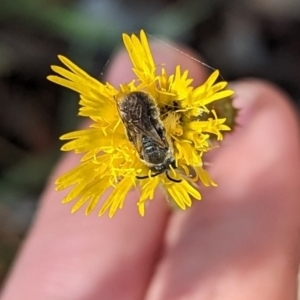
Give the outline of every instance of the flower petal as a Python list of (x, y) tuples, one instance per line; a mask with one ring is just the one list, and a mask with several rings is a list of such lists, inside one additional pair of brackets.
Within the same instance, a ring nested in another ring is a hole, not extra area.
[(109, 217), (111, 218), (119, 207), (122, 207), (123, 203), (128, 192), (132, 187), (133, 185), (132, 178), (128, 177), (127, 178), (123, 178), (118, 184), (105, 202), (100, 211), (99, 212), (99, 216), (103, 215), (109, 208)]

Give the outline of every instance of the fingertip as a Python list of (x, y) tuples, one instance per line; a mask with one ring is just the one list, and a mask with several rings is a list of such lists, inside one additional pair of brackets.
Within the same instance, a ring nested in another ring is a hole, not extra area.
[[(268, 183), (275, 185), (287, 183), (285, 179), (287, 174), (293, 178), (299, 177), (300, 161), (299, 127), (295, 109), (292, 105), (292, 101), (286, 93), (267, 81), (250, 79), (233, 82), (231, 85), (235, 92), (233, 104), (238, 110), (237, 119), (237, 124), (230, 135), (225, 138), (225, 143), (216, 151), (211, 169), (211, 173), (213, 177), (220, 185), (225, 184), (229, 190), (234, 188), (235, 193), (240, 186), (244, 194), (245, 186), (252, 190), (255, 181), (257, 188)], [(232, 178), (229, 177), (225, 170), (230, 170)], [(291, 185), (298, 184), (290, 180)]]
[(233, 103), (233, 106), (239, 111), (238, 116), (238, 122), (241, 126), (248, 121), (251, 121), (251, 118), (257, 114), (265, 110), (269, 111), (269, 112), (274, 110), (292, 120), (296, 122), (295, 113), (295, 109), (292, 104), (292, 101), (288, 95), (281, 89), (277, 86), (272, 83), (265, 80), (260, 80), (252, 78), (245, 78), (245, 79), (230, 83), (231, 88), (235, 91)]

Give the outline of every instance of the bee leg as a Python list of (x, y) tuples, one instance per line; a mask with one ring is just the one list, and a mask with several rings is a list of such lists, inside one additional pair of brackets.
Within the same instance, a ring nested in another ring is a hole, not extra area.
[(175, 179), (170, 177), (168, 173), (168, 171), (165, 172), (167, 178), (171, 181), (178, 183), (179, 183), (183, 181), (180, 179)]

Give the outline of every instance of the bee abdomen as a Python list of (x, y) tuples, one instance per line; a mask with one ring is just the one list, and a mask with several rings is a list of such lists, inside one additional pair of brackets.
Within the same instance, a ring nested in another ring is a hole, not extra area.
[(163, 162), (164, 162), (166, 156), (166, 152), (155, 144), (152, 139), (146, 136), (143, 136), (142, 140), (144, 152), (143, 154), (144, 158), (145, 159), (150, 163), (155, 164), (159, 164)]
[(153, 146), (153, 141), (149, 138), (146, 136), (145, 135), (142, 139), (142, 141), (145, 151), (149, 152), (148, 151), (152, 152), (150, 151), (155, 148)]

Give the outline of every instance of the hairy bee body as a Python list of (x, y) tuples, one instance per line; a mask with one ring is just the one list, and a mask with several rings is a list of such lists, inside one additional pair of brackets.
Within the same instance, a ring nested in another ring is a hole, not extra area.
[[(154, 172), (153, 177), (169, 170), (171, 165), (175, 169), (175, 162), (172, 145), (167, 137), (163, 123), (160, 118), (159, 110), (154, 99), (147, 92), (137, 91), (120, 95), (122, 96), (116, 98), (117, 107), (122, 121), (124, 125), (127, 137), (134, 146), (142, 162), (148, 166), (150, 170)], [(141, 178), (145, 178), (148, 176), (140, 177)]]
[(157, 172), (162, 172), (167, 169), (169, 169), (169, 164), (174, 164), (173, 159), (170, 152), (170, 149), (164, 148), (161, 147), (155, 144), (152, 139), (147, 136), (144, 135), (142, 138), (142, 147), (143, 149), (141, 154), (140, 152), (140, 157), (143, 162), (150, 167), (151, 170)]

